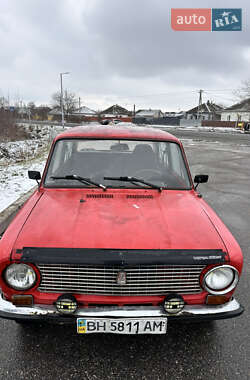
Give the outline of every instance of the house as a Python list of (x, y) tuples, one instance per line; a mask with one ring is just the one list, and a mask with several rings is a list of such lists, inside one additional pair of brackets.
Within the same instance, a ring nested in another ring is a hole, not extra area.
[(185, 117), (186, 113), (184, 111), (181, 111), (177, 112), (166, 112), (164, 113), (164, 117), (169, 118), (176, 118), (181, 119)]
[(95, 116), (97, 115), (96, 111), (93, 110), (85, 106), (83, 106), (75, 110), (70, 114), (72, 115), (82, 117), (88, 117)]
[(30, 110), (31, 112), (31, 118), (35, 120), (44, 120), (48, 119), (48, 115), (51, 109), (50, 107), (46, 106), (37, 106), (39, 107), (35, 107)]
[(199, 106), (197, 106), (187, 111), (186, 112), (186, 119), (189, 120), (195, 120), (199, 119), (204, 120), (220, 120), (221, 116), (222, 107), (212, 102), (208, 101), (205, 103), (203, 103)]
[(15, 109), (17, 113), (18, 117), (23, 118), (28, 118), (30, 114), (30, 110), (25, 106), (20, 106), (22, 107), (15, 107)]
[(57, 116), (61, 115), (61, 107), (57, 106), (55, 107), (48, 112), (48, 115), (53, 116)]
[(164, 113), (159, 109), (141, 109), (143, 110), (138, 110), (135, 115), (135, 118), (145, 118), (147, 120), (151, 119), (164, 117)]
[(221, 115), (221, 120), (224, 121), (245, 121), (249, 122), (250, 120), (250, 98), (248, 98), (231, 106), (222, 110)]
[(132, 113), (126, 109), (116, 104), (104, 110), (99, 113), (99, 117), (103, 120), (106, 119), (111, 120), (118, 119), (125, 122), (131, 122), (132, 118)]
[(97, 112), (91, 109), (86, 106), (81, 106), (80, 108), (76, 109), (69, 114), (68, 116), (68, 120), (72, 122), (77, 122), (81, 121), (86, 122), (98, 121), (98, 116)]

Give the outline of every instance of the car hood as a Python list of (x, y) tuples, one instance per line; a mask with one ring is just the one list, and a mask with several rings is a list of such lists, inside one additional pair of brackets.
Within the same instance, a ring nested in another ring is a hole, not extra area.
[(204, 209), (204, 205), (192, 191), (175, 191), (171, 190), (159, 192), (154, 190), (108, 190), (104, 192), (97, 190), (81, 190), (77, 189), (63, 190), (47, 189), (42, 195), (25, 222), (16, 241), (15, 248), (32, 247), (112, 248), (131, 249), (226, 249), (221, 238)]

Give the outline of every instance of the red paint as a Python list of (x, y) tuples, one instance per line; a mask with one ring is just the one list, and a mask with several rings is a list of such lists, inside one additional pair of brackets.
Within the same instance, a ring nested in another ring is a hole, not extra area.
[[(105, 199), (86, 198), (86, 194), (92, 193), (97, 194), (104, 192), (100, 189), (45, 189), (42, 181), (40, 189), (36, 191), (19, 212), (0, 241), (0, 285), (6, 298), (10, 299), (13, 294), (33, 294), (35, 303), (46, 304), (52, 304), (60, 294), (39, 293), (36, 289), (39, 284), (40, 276), (37, 269), (38, 282), (35, 287), (25, 292), (19, 292), (9, 288), (3, 280), (3, 273), (10, 260), (18, 261), (21, 256), (15, 251), (24, 247), (43, 247), (141, 249), (221, 249), (228, 254), (229, 264), (235, 266), (241, 274), (242, 267), (242, 254), (239, 246), (227, 228), (211, 208), (197, 194), (194, 190), (164, 190), (160, 192), (150, 189), (108, 189), (106, 194), (113, 194), (113, 198)], [(60, 139), (73, 138), (135, 139), (173, 141), (182, 146), (178, 139), (163, 131), (148, 128), (126, 127), (116, 125), (115, 128), (107, 126), (95, 126), (73, 128), (58, 136), (54, 142)], [(139, 297), (105, 296), (96, 296), (75, 294), (76, 298), (84, 306), (91, 306), (91, 303), (124, 305), (122, 304), (150, 303), (157, 305), (163, 301), (164, 296), (143, 296)], [(199, 294), (193, 295), (184, 295), (184, 300), (190, 304), (205, 304), (207, 292), (203, 291)], [(153, 199), (127, 199), (126, 194), (142, 194), (151, 195)], [(80, 199), (86, 200), (81, 204)], [(132, 206), (136, 203), (137, 207)]]
[[(100, 189), (46, 189), (24, 226), (14, 245), (14, 249), (20, 249), (24, 246), (33, 247), (37, 246), (46, 247), (71, 247), (141, 249), (218, 249), (226, 250), (223, 241), (211, 222), (203, 208), (203, 202), (199, 201), (193, 192), (187, 191), (161, 191), (136, 189), (109, 189), (108, 193), (114, 196), (110, 199), (101, 199), (86, 198), (86, 195), (91, 193), (100, 194), (104, 192)], [(143, 194), (152, 195), (154, 199), (126, 199), (127, 193), (132, 194)], [(86, 202), (79, 203), (82, 197)], [(134, 207), (135, 202), (139, 208)]]

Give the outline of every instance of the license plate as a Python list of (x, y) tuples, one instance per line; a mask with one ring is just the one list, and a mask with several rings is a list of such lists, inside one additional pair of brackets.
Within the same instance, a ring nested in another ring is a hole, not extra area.
[(77, 331), (79, 334), (96, 333), (104, 333), (127, 334), (165, 334), (167, 330), (167, 318), (159, 318), (155, 319), (151, 318), (143, 319), (124, 319), (120, 318), (114, 319), (101, 318), (95, 319), (97, 318), (77, 318)]

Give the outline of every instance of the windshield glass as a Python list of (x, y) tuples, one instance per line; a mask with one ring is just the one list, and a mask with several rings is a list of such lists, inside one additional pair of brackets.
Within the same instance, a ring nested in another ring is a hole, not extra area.
[[(110, 140), (65, 139), (57, 141), (50, 161), (45, 180), (45, 187), (77, 187), (91, 187), (92, 184), (82, 183), (68, 176), (74, 175), (91, 180), (108, 187), (121, 188), (126, 188), (145, 187), (137, 183), (125, 182), (117, 180), (105, 179), (103, 177), (122, 177), (126, 176), (144, 180), (161, 187), (171, 189), (190, 189), (191, 185), (187, 171), (179, 145), (173, 142), (166, 141)], [(61, 178), (66, 176), (69, 178)]]

